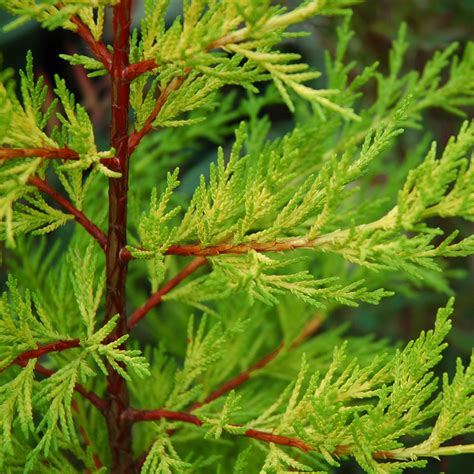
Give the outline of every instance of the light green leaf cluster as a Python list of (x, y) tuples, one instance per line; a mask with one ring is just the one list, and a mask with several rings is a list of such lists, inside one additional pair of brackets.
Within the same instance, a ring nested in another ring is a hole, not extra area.
[(50, 206), (42, 197), (38, 191), (34, 190), (24, 197), (24, 201), (15, 205), (15, 216), (10, 228), (6, 222), (0, 222), (0, 230), (3, 240), (7, 240), (7, 231), (16, 236), (29, 233), (33, 235), (42, 235), (51, 232), (55, 230), (74, 218), (73, 216)]
[[(474, 251), (474, 240), (470, 237), (455, 243), (456, 232), (435, 246), (432, 241), (442, 232), (423, 223), (431, 216), (472, 218), (472, 206), (474, 191), (470, 177), (472, 169), (468, 156), (474, 145), (473, 125), (468, 123), (463, 125), (457, 137), (450, 140), (441, 157), (437, 160), (434, 147), (421, 164), (410, 172), (399, 194), (397, 205), (374, 221), (343, 229), (331, 230), (342, 221), (341, 215), (350, 213), (355, 190), (353, 183), (360, 182), (401, 133), (400, 124), (406, 122), (412, 101), (404, 99), (399, 108), (393, 111), (392, 118), (368, 133), (357, 155), (347, 154), (323, 162), (317, 175), (310, 175), (300, 185), (291, 166), (301, 151), (294, 147), (298, 135), (289, 136), (283, 144), (278, 141), (263, 148), (255, 158), (248, 154), (241, 156), (247, 135), (242, 125), (236, 133), (237, 139), (226, 163), (223, 150), (219, 150), (217, 166), (211, 165), (209, 184), (202, 179), (180, 224), (170, 228), (169, 221), (179, 213), (178, 207), (165, 214), (166, 203), (170, 200), (170, 185), (162, 196), (160, 212), (143, 215), (140, 225), (145, 236), (139, 249), (132, 250), (135, 255), (144, 258), (161, 256), (171, 244), (196, 239), (203, 247), (225, 243), (231, 253), (233, 245), (247, 244), (250, 256), (217, 256), (212, 259), (214, 271), (169, 294), (168, 298), (180, 298), (202, 308), (202, 302), (225, 297), (229, 292), (242, 291), (252, 299), (259, 299), (272, 304), (276, 302), (275, 295), (285, 290), (314, 303), (320, 298), (352, 304), (357, 300), (376, 302), (384, 294), (352, 293), (352, 286), (345, 289), (331, 285), (327, 288), (317, 288), (330, 281), (318, 282), (300, 273), (285, 276), (262, 272), (281, 266), (268, 258), (250, 253), (254, 242), (271, 252), (273, 246), (284, 245), (289, 250), (301, 247), (339, 254), (347, 260), (374, 270), (401, 270), (422, 279), (424, 270), (440, 272), (436, 257), (466, 256)], [(158, 209), (156, 202), (151, 209)]]
[[(34, 79), (32, 57), (30, 53), (27, 58), (26, 72), (21, 73), (20, 87), (23, 101), (23, 106), (16, 96), (13, 83), (9, 75), (4, 74), (0, 86), (0, 101), (3, 105), (0, 109), (0, 133), (1, 141), (0, 145), (10, 147), (23, 147), (30, 148), (49, 147), (56, 148), (57, 144), (44, 131), (46, 125), (54, 110), (55, 104), (51, 104), (46, 110), (43, 106), (47, 92), (43, 77), (36, 81)], [(12, 229), (13, 213), (12, 206), (14, 202), (22, 197), (27, 193), (26, 186), (29, 178), (36, 173), (41, 172), (42, 166), (40, 158), (31, 160), (22, 160), (18, 159), (2, 161), (0, 168), (0, 180), (2, 194), (0, 198), (0, 220), (6, 220), (7, 226), (7, 235), (12, 237)]]
[(109, 322), (96, 332), (89, 337), (83, 344), (86, 349), (91, 355), (104, 375), (108, 375), (108, 370), (101, 358), (106, 360), (111, 367), (116, 371), (125, 379), (130, 381), (130, 377), (124, 367), (132, 370), (141, 378), (150, 375), (148, 362), (141, 354), (141, 350), (132, 350), (120, 348), (128, 338), (128, 334), (108, 343), (103, 343), (112, 332), (116, 325), (118, 320), (118, 316), (114, 316)]
[(45, 28), (52, 30), (58, 28), (63, 28), (75, 31), (77, 27), (70, 19), (76, 15), (89, 27), (94, 37), (97, 39), (101, 38), (103, 25), (104, 6), (116, 4), (116, 0), (43, 0), (38, 1), (32, 0), (0, 0), (0, 7), (6, 10), (19, 18), (10, 23), (5, 29), (10, 30), (19, 26), (32, 19), (37, 21)]
[(232, 390), (226, 398), (221, 412), (219, 413), (217, 418), (214, 418), (203, 416), (202, 419), (205, 423), (204, 427), (208, 429), (205, 437), (208, 438), (220, 439), (224, 431), (234, 434), (241, 434), (246, 430), (243, 428), (234, 426), (230, 424), (231, 416), (240, 409), (240, 403), (241, 397)]
[(97, 260), (91, 245), (83, 255), (77, 251), (70, 253), (71, 269), (71, 281), (79, 311), (86, 330), (81, 345), (92, 358), (103, 373), (107, 375), (108, 371), (102, 359), (106, 360), (118, 373), (128, 380), (129, 376), (123, 368), (132, 369), (140, 378), (149, 375), (148, 363), (138, 350), (126, 350), (121, 347), (128, 338), (128, 334), (109, 343), (104, 342), (114, 329), (118, 320), (117, 315), (99, 329), (95, 330), (97, 315), (104, 288), (105, 274), (99, 275), (97, 284), (96, 279)]
[(169, 436), (163, 432), (153, 443), (148, 453), (145, 461), (141, 470), (141, 474), (163, 474), (185, 472), (193, 466), (189, 463), (185, 462), (181, 459), (173, 446)]
[(84, 67), (84, 69), (91, 71), (86, 75), (91, 78), (102, 76), (108, 73), (103, 64), (103, 63), (91, 57), (75, 53), (76, 54), (71, 55), (67, 54), (60, 54), (59, 56), (63, 59), (67, 61), (72, 65), (75, 66), (79, 65)]
[(1, 430), (0, 467), (4, 466), (5, 453), (13, 455), (13, 442), (12, 431), (13, 423), (18, 415), (21, 430), (25, 437), (34, 431), (32, 401), (32, 393), (34, 377), (34, 367), (35, 361), (30, 361), (17, 377), (8, 382), (3, 384), (0, 388), (0, 400)]
[(30, 452), (28, 456), (28, 461), (25, 467), (25, 472), (30, 472), (36, 463), (39, 455), (43, 452), (45, 457), (48, 457), (49, 451), (57, 449), (57, 441), (56, 437), (59, 430), (69, 444), (79, 446), (79, 441), (77, 435), (72, 413), (72, 398), (75, 385), (80, 380), (93, 375), (93, 372), (84, 360), (84, 357), (79, 357), (63, 367), (47, 378), (40, 382), (40, 387), (34, 397), (37, 406), (44, 407), (45, 411), (41, 420), (36, 428), (37, 432), (42, 433), (41, 438), (35, 449)]
[(74, 205), (79, 210), (83, 211), (84, 202), (98, 174), (98, 168), (93, 168), (85, 173), (84, 170), (77, 168), (66, 168), (59, 163), (53, 163), (56, 174), (63, 187)]
[[(147, 73), (135, 80), (132, 86), (137, 125), (141, 127), (153, 108), (157, 87), (167, 99), (152, 125), (161, 127), (178, 126), (190, 123), (184, 118), (178, 119), (181, 114), (200, 108), (211, 101), (215, 92), (226, 84), (237, 84), (255, 91), (253, 83), (269, 79), (273, 80), (290, 110), (295, 110), (289, 90), (320, 108), (333, 110), (349, 119), (358, 118), (350, 108), (342, 107), (328, 98), (338, 94), (338, 90), (316, 90), (304, 84), (321, 74), (310, 70), (307, 64), (295, 62), (301, 58), (298, 54), (282, 53), (273, 47), (284, 38), (296, 35), (285, 31), (291, 26), (317, 14), (337, 14), (356, 1), (343, 2), (335, 0), (325, 1), (314, 0), (303, 4), (291, 11), (284, 8), (255, 0), (220, 2), (204, 0), (184, 2), (183, 18), (178, 17), (170, 27), (166, 29), (165, 18), (169, 1), (147, 0), (145, 4), (145, 15), (141, 27), (141, 40), (135, 35), (135, 45), (132, 52), (132, 61), (154, 60), (157, 66), (157, 73)], [(231, 54), (221, 54), (219, 49)], [(151, 80), (153, 86), (146, 88)]]
[[(468, 157), (474, 147), (474, 124), (465, 122), (457, 137), (450, 140), (441, 157), (436, 159), (436, 148), (432, 147), (422, 164), (410, 172), (403, 187), (399, 193), (397, 205), (381, 218), (368, 224), (362, 224), (350, 230), (336, 231), (324, 236), (317, 237), (314, 242), (316, 249), (338, 253), (351, 262), (377, 269), (402, 270), (420, 276), (419, 270), (423, 268), (439, 271), (440, 267), (434, 262), (434, 257), (445, 256), (450, 257), (470, 255), (474, 251), (472, 235), (454, 244), (457, 233), (456, 231), (436, 246), (432, 243), (435, 237), (443, 233), (440, 229), (428, 227), (423, 221), (433, 216), (448, 217), (460, 217), (472, 221), (474, 189), (469, 179), (472, 162)], [(411, 232), (410, 237), (405, 231)]]
[(282, 449), (275, 445), (271, 444), (263, 466), (262, 467), (260, 472), (266, 474), (266, 473), (285, 472), (294, 472), (301, 473), (308, 472), (312, 473), (317, 472), (312, 468), (298, 461), (288, 454)]
[[(298, 440), (307, 447), (308, 452), (303, 455), (271, 443), (257, 446), (266, 453), (259, 472), (273, 473), (288, 470), (299, 472), (332, 472), (332, 468), (340, 466), (341, 459), (352, 456), (366, 472), (384, 473), (425, 466), (427, 457), (473, 451), (471, 446), (445, 446), (459, 434), (472, 432), (473, 374), (473, 362), (465, 368), (458, 359), (456, 373), (451, 382), (445, 374), (441, 391), (434, 370), (447, 346), (445, 339), (451, 328), (450, 316), (453, 310), (453, 299), (446, 306), (438, 311), (434, 329), (420, 334), (418, 338), (395, 352), (379, 352), (364, 363), (356, 358), (348, 345), (344, 344), (333, 351), (332, 361), (319, 372), (310, 367), (310, 361), (304, 360), (296, 379), (285, 389), (281, 389), (269, 406), (268, 399), (259, 400), (258, 393), (269, 384), (254, 377), (238, 393), (230, 392), (226, 399), (203, 406), (194, 412), (203, 423), (202, 430), (208, 438), (240, 436), (248, 429), (261, 431)], [(223, 339), (205, 335), (205, 320), (195, 334), (191, 329), (184, 367), (180, 373), (187, 378), (205, 374), (211, 357), (224, 357), (226, 344), (221, 344)], [(169, 472), (177, 472), (190, 466), (174, 466), (172, 462), (181, 462), (180, 452), (170, 445), (167, 430), (178, 428), (177, 423), (161, 421), (155, 423), (155, 439), (145, 465), (157, 469), (161, 458), (170, 459)], [(162, 407), (172, 407), (165, 401), (174, 390), (168, 383), (175, 369), (159, 355), (158, 368), (151, 368), (158, 380), (169, 385), (160, 396)], [(176, 433), (176, 443), (185, 442), (187, 446), (199, 433), (195, 432), (181, 439)], [(159, 403), (158, 399), (151, 400), (137, 390), (144, 405)], [(213, 324), (209, 333), (222, 332), (220, 324)], [(173, 408), (187, 405), (196, 398), (192, 397)], [(255, 412), (255, 404), (267, 403)], [(212, 341), (217, 341), (214, 351)]]
[(94, 332), (96, 320), (96, 316), (103, 292), (104, 288), (104, 275), (101, 275), (98, 285), (95, 281), (96, 277), (97, 259), (90, 245), (84, 255), (77, 250), (70, 253), (70, 261), (72, 270), (71, 275), (71, 281), (75, 297), (82, 321), (85, 325), (87, 337), (90, 338)]
[(1, 330), (0, 341), (0, 368), (5, 369), (21, 352), (36, 349), (37, 345), (69, 338), (56, 327), (37, 296), (28, 290), (21, 292), (15, 279), (10, 275), (8, 281), (8, 291), (4, 292), (0, 301), (0, 326)]
[[(429, 107), (438, 107), (460, 116), (466, 116), (462, 108), (474, 102), (474, 83), (472, 79), (472, 71), (474, 67), (474, 51), (472, 43), (468, 43), (461, 58), (452, 57), (458, 48), (458, 44), (454, 43), (443, 51), (436, 52), (432, 59), (427, 62), (421, 73), (413, 71), (408, 74), (401, 74), (405, 54), (409, 45), (406, 39), (407, 25), (403, 24), (400, 29), (399, 35), (393, 46), (390, 56), (390, 71), (388, 76), (384, 77), (379, 74), (377, 78), (380, 98), (384, 98), (377, 105), (374, 111), (382, 115), (394, 102), (404, 95), (409, 95), (413, 96), (412, 111), (417, 114)], [(446, 71), (448, 76), (444, 81), (442, 79)]]
[[(79, 331), (80, 346), (70, 350), (62, 357), (53, 352), (48, 356), (53, 367), (60, 367), (49, 376), (37, 383), (33, 375), (37, 359), (32, 359), (12, 378), (3, 383), (0, 392), (1, 431), (3, 439), (0, 457), (14, 456), (12, 431), (15, 427), (15, 415), (19, 412), (19, 423), (25, 436), (31, 435), (38, 436), (36, 447), (30, 451), (26, 460), (26, 472), (35, 471), (39, 457), (49, 458), (49, 452), (56, 453), (64, 444), (75, 449), (81, 450), (72, 413), (72, 395), (77, 382), (86, 382), (97, 373), (97, 369), (107, 375), (106, 362), (125, 378), (129, 379), (128, 371), (132, 371), (138, 377), (149, 376), (148, 363), (139, 350), (124, 349), (122, 345), (128, 335), (109, 343), (107, 339), (117, 325), (117, 316), (99, 329), (95, 330), (104, 284), (104, 275), (97, 276), (97, 260), (91, 246), (83, 254), (73, 250), (66, 259), (70, 275), (59, 274), (56, 278), (70, 277), (75, 301), (75, 311), (71, 311), (66, 318), (81, 318), (83, 323)], [(28, 291), (21, 293), (14, 278), (9, 277), (9, 291), (4, 293), (0, 302), (0, 352), (1, 356), (0, 369), (14, 371), (9, 366), (19, 354), (36, 349), (50, 342), (65, 341), (72, 339), (50, 308), (50, 303), (45, 305), (42, 298)], [(33, 412), (41, 414), (41, 421), (33, 423)]]
[[(472, 428), (472, 417), (468, 409), (472, 404), (472, 364), (465, 370), (459, 360), (456, 375), (450, 385), (445, 375), (443, 390), (433, 397), (439, 385), (432, 371), (441, 358), (441, 353), (446, 347), (444, 340), (451, 326), (449, 316), (452, 311), (452, 300), (445, 309), (439, 309), (434, 330), (422, 334), (394, 356), (379, 355), (366, 367), (359, 366), (356, 359), (349, 360), (344, 347), (335, 350), (332, 364), (324, 375), (315, 374), (308, 380), (305, 362), (291, 392), (286, 391), (262, 416), (246, 424), (246, 428), (263, 429), (275, 425), (275, 421), (279, 419), (275, 433), (299, 438), (311, 446), (329, 465), (338, 466), (339, 462), (333, 454), (354, 456), (365, 472), (391, 472), (395, 469), (424, 466), (424, 461), (416, 461), (418, 457), (437, 456), (437, 450), (457, 432), (466, 432)], [(269, 449), (266, 465), (274, 467), (292, 466), (293, 460)], [(412, 446), (405, 445), (428, 433), (426, 423), (434, 420), (434, 427), (428, 439)], [(455, 427), (449, 429), (448, 415), (455, 421)], [(394, 464), (381, 460), (394, 459)]]
[(465, 415), (473, 412), (474, 404), (474, 362), (471, 356), (471, 361), (465, 369), (462, 362), (458, 357), (456, 364), (456, 372), (450, 384), (447, 373), (443, 377), (443, 388), (440, 412), (435, 424), (427, 440), (422, 443), (418, 448), (414, 448), (415, 456), (417, 450), (421, 453), (428, 451), (435, 452), (444, 443), (459, 435), (470, 433), (474, 430), (474, 424), (473, 417)]

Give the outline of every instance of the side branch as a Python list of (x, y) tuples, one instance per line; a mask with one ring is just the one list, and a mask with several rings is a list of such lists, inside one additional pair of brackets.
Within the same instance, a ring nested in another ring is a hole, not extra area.
[(0, 160), (20, 158), (38, 158), (49, 159), (72, 160), (78, 160), (79, 156), (76, 152), (67, 148), (46, 148), (0, 148)]
[[(185, 412), (177, 412), (164, 409), (152, 410), (139, 410), (132, 408), (128, 408), (123, 414), (124, 418), (133, 423), (141, 421), (154, 421), (162, 419), (166, 419), (172, 421), (178, 421), (193, 424), (197, 426), (201, 426), (205, 423), (196, 416)], [(247, 429), (241, 435), (266, 442), (297, 448), (306, 452), (314, 450), (310, 445), (299, 439), (295, 438), (278, 435), (272, 433), (251, 429)]]
[(232, 244), (221, 244), (213, 246), (204, 247), (199, 244), (179, 245), (173, 245), (168, 248), (165, 253), (171, 255), (190, 256), (192, 255), (197, 256), (208, 257), (217, 256), (221, 254), (245, 254), (254, 251), (259, 253), (274, 252), (289, 251), (302, 248), (312, 248), (318, 243), (318, 239), (310, 240), (303, 238), (293, 238), (285, 240), (263, 243), (255, 242), (243, 243), (234, 245)]
[(88, 46), (92, 52), (104, 65), (107, 71), (110, 72), (112, 68), (112, 57), (110, 53), (102, 42), (96, 40), (87, 26), (77, 17), (72, 17), (71, 20), (76, 26), (78, 35), (83, 39)]
[(35, 176), (30, 178), (28, 183), (38, 188), (38, 190), (49, 196), (51, 198), (67, 211), (74, 216), (75, 220), (97, 241), (101, 248), (105, 250), (107, 241), (106, 235), (68, 200), (57, 192), (45, 181)]
[(162, 300), (162, 297), (170, 291), (191, 274), (206, 263), (206, 259), (202, 257), (198, 257), (185, 267), (174, 277), (170, 280), (147, 300), (144, 305), (137, 309), (131, 316), (128, 321), (128, 328), (130, 330), (142, 319), (147, 315), (150, 310), (160, 304)]
[(53, 352), (61, 352), (68, 349), (80, 347), (80, 339), (73, 339), (71, 340), (62, 340), (40, 346), (36, 349), (26, 351), (16, 357), (10, 364), (0, 371), (4, 370), (14, 364), (21, 365), (31, 359), (36, 359)]
[[(200, 244), (175, 244), (170, 246), (163, 254), (168, 255), (206, 257), (212, 257), (224, 254), (245, 254), (254, 251), (260, 253), (290, 251), (305, 248), (312, 248), (325, 242), (331, 240), (332, 234), (328, 234), (319, 238), (313, 239), (309, 239), (302, 237), (285, 239), (285, 240), (269, 242), (252, 242), (236, 244), (221, 244), (204, 247)], [(133, 255), (126, 249), (122, 249), (120, 257), (124, 260), (134, 260)]]

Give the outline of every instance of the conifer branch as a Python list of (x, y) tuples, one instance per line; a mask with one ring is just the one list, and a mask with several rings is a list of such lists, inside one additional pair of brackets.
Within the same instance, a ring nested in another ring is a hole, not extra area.
[(182, 281), (193, 273), (207, 262), (205, 258), (201, 257), (197, 257), (185, 267), (174, 277), (167, 282), (144, 303), (144, 305), (137, 309), (130, 317), (128, 321), (128, 326), (129, 330), (133, 329), (137, 323), (147, 315), (149, 311), (161, 303), (163, 296), (173, 289)]
[[(261, 27), (261, 31), (271, 31), (279, 28), (283, 28), (302, 21), (307, 18), (316, 14), (319, 9), (324, 6), (324, 2), (314, 1), (304, 6), (278, 16), (272, 17)], [(224, 49), (229, 44), (239, 43), (247, 39), (252, 30), (248, 27), (244, 27), (234, 32), (224, 36), (208, 44), (203, 51), (210, 51), (214, 49)], [(124, 71), (124, 78), (130, 81), (147, 72), (150, 72), (159, 67), (156, 61), (152, 59), (148, 59), (130, 65)]]
[[(164, 409), (150, 410), (141, 410), (129, 408), (123, 413), (123, 417), (133, 423), (144, 421), (156, 421), (164, 419), (174, 422), (182, 422), (194, 425), (200, 427), (206, 424), (199, 417), (185, 412), (181, 412)], [(410, 448), (406, 449), (384, 450), (371, 452), (372, 459), (391, 460), (415, 459), (419, 457), (432, 457), (470, 453), (474, 452), (474, 445), (461, 445), (459, 446), (445, 446), (439, 448), (434, 451), (426, 450), (427, 452), (417, 451), (416, 456), (411, 453)], [(239, 425), (234, 425), (237, 434), (268, 443), (295, 448), (305, 452), (311, 452), (318, 451), (317, 447), (313, 446), (298, 438), (279, 435), (270, 432), (252, 429), (246, 430), (240, 433), (238, 431)], [(348, 456), (352, 455), (352, 447), (345, 445), (337, 445), (331, 455), (337, 456)]]
[(29, 183), (39, 189), (43, 193), (47, 195), (67, 211), (74, 216), (75, 220), (93, 237), (101, 247), (101, 248), (105, 250), (107, 241), (105, 234), (80, 211), (68, 200), (62, 196), (56, 191), (45, 181), (36, 176), (34, 176), (29, 179)]
[[(130, 407), (123, 413), (123, 417), (132, 423), (143, 421), (156, 421), (164, 419), (175, 422), (182, 422), (194, 425), (200, 427), (206, 423), (195, 415), (184, 412), (174, 411), (165, 409), (147, 410), (143, 410), (135, 409)], [(268, 443), (270, 443), (295, 448), (305, 452), (317, 451), (317, 448), (312, 446), (299, 438), (279, 435), (270, 432), (252, 429), (249, 429), (237, 434)], [(390, 451), (379, 451), (372, 453), (372, 457), (382, 459), (394, 459), (394, 454)], [(336, 447), (333, 454), (338, 456), (345, 455), (350, 455), (351, 451), (349, 446), (342, 445)], [(234, 425), (235, 429), (242, 428), (238, 425)]]
[[(190, 407), (189, 411), (194, 411), (202, 406), (211, 402), (242, 385), (252, 377), (255, 372), (264, 368), (271, 362), (276, 359), (285, 347), (283, 342), (275, 349), (266, 355), (250, 367), (231, 379), (215, 390), (201, 402), (196, 402)], [(324, 319), (318, 314), (307, 323), (301, 332), (289, 346), (289, 350), (295, 349), (307, 339), (318, 331)]]
[(123, 74), (123, 78), (128, 81), (131, 81), (141, 75), (151, 71), (159, 67), (155, 60), (151, 59), (150, 60), (146, 60), (136, 63), (130, 65), (124, 69)]
[[(164, 409), (150, 410), (139, 410), (130, 407), (122, 414), (123, 418), (133, 423), (144, 421), (155, 421), (163, 419), (188, 423), (198, 426), (205, 425), (201, 419), (194, 415), (184, 412), (173, 411)], [(259, 430), (249, 429), (242, 433), (245, 436), (263, 441), (269, 443), (273, 443), (297, 448), (303, 451), (308, 452), (313, 450), (313, 448), (300, 439), (277, 435)]]
[[(226, 254), (246, 254), (253, 251), (258, 253), (281, 252), (289, 251), (307, 248), (305, 249), (313, 248), (322, 242), (326, 242), (329, 236), (334, 236), (331, 234), (314, 239), (307, 239), (303, 237), (291, 238), (283, 240), (268, 242), (252, 242), (233, 244), (220, 244), (208, 246), (203, 246), (200, 244), (173, 244), (164, 251), (164, 255), (188, 256), (211, 257)], [(125, 260), (131, 260), (136, 259), (128, 249), (122, 249), (121, 254), (121, 258)]]
[(112, 68), (112, 57), (110, 53), (102, 42), (96, 40), (87, 26), (77, 17), (72, 17), (71, 21), (77, 28), (76, 32), (85, 42), (94, 55), (101, 61), (108, 72), (110, 72)]
[(62, 340), (40, 346), (36, 349), (26, 351), (17, 356), (8, 366), (4, 367), (1, 371), (5, 370), (5, 369), (14, 364), (20, 365), (26, 362), (31, 359), (36, 359), (53, 352), (61, 352), (68, 349), (80, 347), (80, 339), (73, 339), (71, 340)]

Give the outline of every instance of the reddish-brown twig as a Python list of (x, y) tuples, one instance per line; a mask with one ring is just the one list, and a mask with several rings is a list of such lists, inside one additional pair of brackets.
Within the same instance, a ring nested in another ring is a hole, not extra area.
[(160, 304), (164, 295), (170, 291), (191, 274), (206, 263), (206, 259), (201, 257), (197, 257), (179, 272), (176, 276), (171, 279), (147, 300), (144, 305), (137, 309), (130, 317), (128, 321), (128, 327), (130, 331), (137, 323), (147, 315), (150, 310)]
[(20, 158), (36, 158), (49, 159), (72, 160), (78, 160), (79, 156), (76, 152), (66, 147), (64, 148), (50, 148), (44, 147), (42, 148), (0, 148), (0, 160)]
[[(314, 248), (319, 242), (318, 238), (313, 240), (302, 238), (289, 238), (284, 240), (269, 242), (251, 242), (236, 244), (219, 244), (205, 247), (200, 244), (175, 244), (166, 249), (164, 253), (166, 255), (209, 257), (227, 254), (245, 254), (254, 251), (260, 253), (289, 251), (306, 248)], [(124, 260), (134, 260), (133, 255), (126, 249), (122, 249), (120, 257)]]
[[(66, 161), (76, 161), (80, 159), (79, 154), (66, 146), (63, 148), (43, 147), (39, 148), (0, 148), (0, 161), (9, 159), (28, 158), (37, 158), (54, 160), (55, 159)], [(102, 158), (100, 162), (111, 169), (116, 169), (116, 157), (110, 157), (108, 158)]]
[[(182, 422), (192, 424), (199, 427), (205, 423), (198, 417), (189, 413), (173, 411), (164, 409), (150, 410), (138, 410), (133, 408), (129, 408), (121, 415), (126, 419), (132, 423), (143, 421), (155, 421), (163, 419), (176, 422)], [(265, 442), (296, 448), (305, 452), (317, 451), (317, 448), (298, 438), (294, 437), (278, 435), (270, 432), (252, 429), (247, 429), (239, 435), (244, 436)], [(333, 454), (337, 456), (347, 455), (351, 455), (351, 446), (345, 445), (340, 445), (335, 447)], [(392, 459), (396, 457), (391, 451), (377, 451), (372, 453), (372, 458), (383, 459)], [(234, 428), (241, 428), (238, 424)]]
[(8, 366), (4, 367), (1, 371), (6, 369), (10, 366), (14, 364), (21, 365), (31, 359), (36, 359), (53, 352), (61, 352), (72, 348), (76, 348), (80, 347), (80, 339), (73, 339), (71, 340), (62, 340), (40, 346), (37, 348), (32, 350), (26, 351), (17, 356)]
[[(166, 419), (172, 421), (178, 421), (193, 424), (197, 426), (201, 426), (205, 423), (196, 416), (185, 412), (178, 412), (164, 409), (152, 410), (138, 410), (133, 408), (129, 408), (123, 413), (123, 417), (133, 423), (141, 421), (153, 421), (162, 419)], [(313, 450), (313, 448), (302, 440), (295, 438), (277, 435), (272, 433), (252, 429), (248, 429), (241, 434), (248, 437), (266, 442), (298, 448), (306, 452)]]
[(155, 60), (145, 60), (138, 63), (132, 64), (125, 68), (123, 72), (123, 78), (128, 81), (131, 81), (144, 73), (149, 72), (158, 67), (158, 65)]
[(92, 52), (103, 64), (108, 72), (110, 72), (112, 67), (112, 60), (111, 55), (104, 44), (101, 42), (96, 40), (87, 26), (77, 17), (72, 17), (71, 20), (76, 26), (78, 30), (76, 30), (79, 35), (85, 42), (88, 46)]
[(45, 181), (36, 176), (32, 176), (28, 182), (39, 189), (43, 193), (47, 195), (67, 211), (74, 216), (75, 220), (97, 241), (101, 248), (105, 250), (107, 241), (105, 234), (80, 211), (68, 200), (61, 195), (56, 191)]

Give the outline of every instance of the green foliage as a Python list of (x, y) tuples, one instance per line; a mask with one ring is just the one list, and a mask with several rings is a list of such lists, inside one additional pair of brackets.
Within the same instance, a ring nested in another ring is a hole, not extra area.
[[(33, 19), (48, 29), (62, 28), (78, 32), (88, 43), (91, 54), (60, 55), (74, 67), (83, 67), (91, 77), (111, 74), (114, 111), (110, 147), (104, 150), (85, 105), (80, 104), (63, 79), (56, 75), (52, 92), (35, 72), (31, 52), (16, 84), (11, 70), (0, 71), (0, 236), (5, 243), (6, 288), (0, 300), (0, 472), (131, 472), (131, 466), (117, 468), (117, 453), (126, 451), (143, 473), (232, 473), (335, 472), (351, 457), (367, 473), (383, 473), (426, 467), (427, 458), (474, 453), (468, 437), (473, 433), (474, 360), (457, 359), (453, 376), (449, 374), (449, 357), (444, 359), (455, 299), (439, 310), (433, 328), (404, 345), (358, 334), (336, 320), (343, 315), (360, 315), (365, 322), (375, 313), (390, 327), (383, 300), (397, 294), (403, 299), (423, 291), (452, 293), (448, 259), (474, 255), (474, 239), (469, 226), (474, 220), (474, 123), (468, 114), (474, 102), (474, 44), (453, 44), (434, 54), (418, 71), (406, 71), (408, 27), (403, 23), (390, 51), (386, 70), (376, 62), (365, 67), (345, 59), (351, 52), (350, 9), (358, 0), (306, 0), (291, 9), (269, 0), (222, 1), (185, 0), (181, 16), (169, 18), (172, 6), (168, 0), (144, 0), (144, 20), (130, 35), (129, 46), (102, 43), (109, 6), (119, 28), (125, 2), (93, 0), (63, 1), (0, 0), (0, 6), (17, 17), (8, 29)], [(307, 33), (294, 29), (315, 17), (341, 15), (334, 54), (326, 52), (324, 73), (312, 69), (292, 45)], [(443, 108), (458, 131), (442, 145), (432, 142), (426, 113)], [(287, 120), (277, 125), (271, 121), (281, 106)], [(121, 71), (113, 70), (126, 56), (131, 63)], [(130, 445), (121, 444), (132, 424)], [(144, 331), (134, 327), (148, 314)], [(194, 257), (186, 267), (180, 259)]]
[[(61, 148), (65, 147), (77, 153), (79, 159), (63, 164), (60, 169), (66, 176), (73, 176), (82, 182), (82, 174), (75, 170), (85, 171), (93, 166), (108, 177), (118, 175), (101, 163), (101, 159), (111, 157), (114, 151), (98, 151), (91, 122), (85, 108), (75, 103), (74, 96), (67, 90), (64, 80), (56, 77), (56, 99), (46, 107), (45, 102), (47, 91), (43, 76), (35, 81), (32, 55), (28, 52), (26, 71), (20, 73), (20, 85), (22, 104), (16, 96), (14, 84), (9, 75), (5, 75), (6, 83), (0, 83), (0, 95), (5, 106), (0, 110), (0, 135), (3, 139), (0, 145), (9, 148), (46, 149), (53, 153)], [(0, 212), (2, 232), (11, 245), (14, 241), (14, 235), (32, 231), (39, 233), (49, 232), (61, 226), (72, 217), (51, 207), (39, 197), (29, 181), (34, 176), (44, 176), (48, 164), (38, 151), (38, 157), (2, 160), (0, 174), (2, 193), (0, 200)], [(63, 127), (56, 128), (49, 137), (46, 131), (47, 125), (59, 103), (65, 112), (56, 114)], [(21, 202), (22, 198), (26, 198), (26, 202)]]

